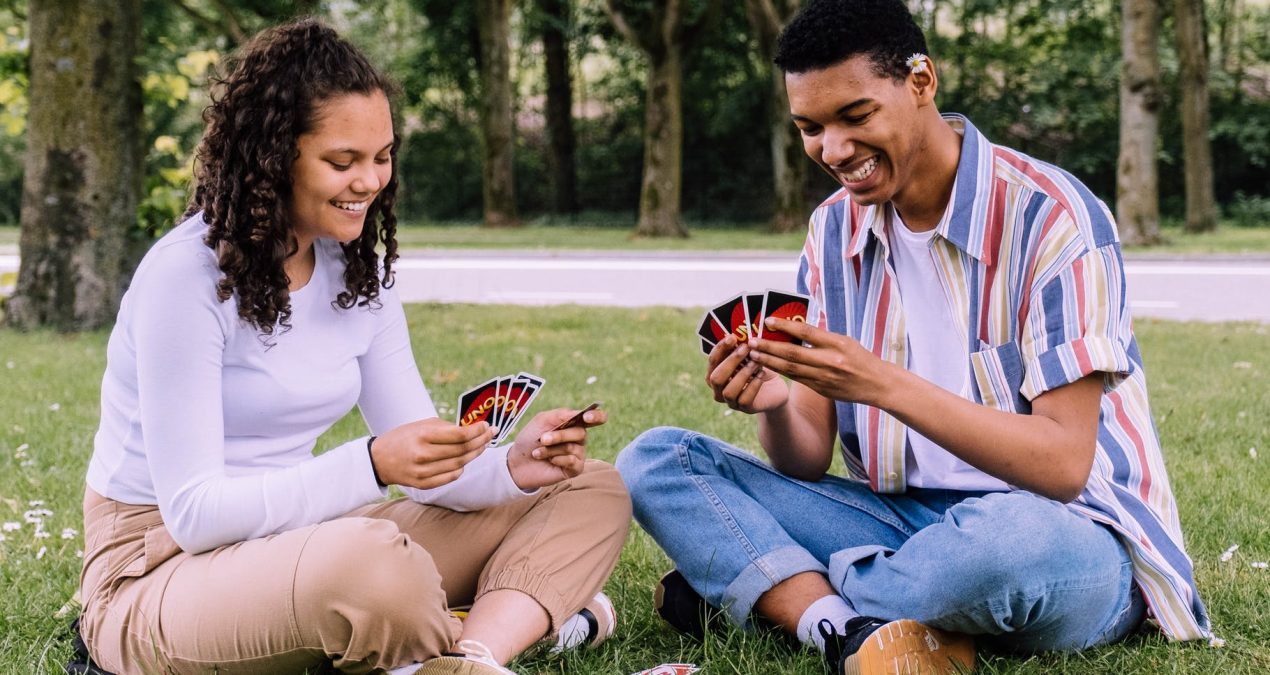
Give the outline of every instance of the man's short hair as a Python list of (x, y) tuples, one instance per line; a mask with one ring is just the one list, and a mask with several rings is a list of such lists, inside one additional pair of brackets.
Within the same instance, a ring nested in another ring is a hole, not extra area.
[(927, 54), (925, 37), (902, 0), (811, 0), (785, 27), (778, 39), (774, 63), (787, 73), (800, 73), (827, 68), (860, 54), (868, 55), (878, 76), (904, 80), (911, 71), (905, 60), (916, 53)]

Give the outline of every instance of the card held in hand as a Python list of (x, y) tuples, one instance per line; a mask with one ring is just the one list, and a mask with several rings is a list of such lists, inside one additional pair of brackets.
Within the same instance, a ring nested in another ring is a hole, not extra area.
[(500, 378), (495, 377), (461, 394), (459, 400), (456, 423), (460, 426), (471, 426), (484, 421), (492, 424), (492, 415), (494, 410), (498, 383)]
[(809, 303), (809, 297), (798, 294), (769, 289), (765, 292), (763, 306), (758, 323), (759, 329), (758, 337), (776, 342), (784, 342), (802, 345), (802, 341), (784, 332), (770, 329), (765, 326), (765, 321), (769, 316), (790, 321), (806, 323)]

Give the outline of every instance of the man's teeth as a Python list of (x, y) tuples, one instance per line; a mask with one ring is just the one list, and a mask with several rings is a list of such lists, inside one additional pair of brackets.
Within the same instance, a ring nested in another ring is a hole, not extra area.
[(859, 168), (851, 172), (843, 174), (846, 179), (850, 182), (858, 182), (867, 178), (874, 170), (878, 163), (878, 158), (875, 156), (868, 160)]
[(363, 201), (359, 202), (343, 202), (333, 201), (332, 204), (338, 208), (349, 211), (356, 212), (364, 211), (368, 202)]

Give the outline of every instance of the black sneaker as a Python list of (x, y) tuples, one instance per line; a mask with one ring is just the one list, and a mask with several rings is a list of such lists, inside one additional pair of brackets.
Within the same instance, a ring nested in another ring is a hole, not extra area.
[(660, 579), (654, 590), (654, 608), (658, 615), (672, 627), (679, 632), (698, 639), (702, 638), (707, 630), (714, 630), (720, 627), (723, 621), (723, 616), (720, 610), (709, 605), (689, 584), (678, 570), (671, 570)]
[(933, 629), (913, 620), (886, 621), (870, 617), (854, 617), (846, 622), (844, 634), (837, 633), (830, 621), (822, 620), (817, 627), (825, 643), (825, 657), (831, 672), (837, 675), (942, 675), (973, 672), (975, 653), (972, 639), (968, 636)]

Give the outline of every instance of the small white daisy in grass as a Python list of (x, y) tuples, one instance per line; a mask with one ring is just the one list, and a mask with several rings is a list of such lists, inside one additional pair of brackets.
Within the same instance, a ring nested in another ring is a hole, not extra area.
[(61, 537), (63, 539), (72, 539), (76, 537), (78, 533), (74, 528), (67, 527), (62, 530)]
[(42, 546), (39, 550), (36, 555), (36, 560), (42, 559), (47, 552), (47, 547)]
[(15, 531), (21, 529), (22, 525), (20, 522), (7, 521), (3, 523), (2, 528), (3, 532), (10, 532)]
[(6, 368), (11, 370), (15, 368), (16, 367), (16, 363), (15, 362), (10, 360), (6, 362)]
[(50, 404), (48, 408), (51, 411), (55, 412), (60, 411), (61, 407), (60, 403), (55, 402)]
[(1256, 447), (1250, 447), (1248, 453), (1250, 458), (1256, 460), (1258, 455)]
[(42, 500), (30, 500), (28, 503), (29, 506), (34, 507), (41, 507), (46, 503)]
[(1226, 562), (1232, 559), (1234, 553), (1238, 550), (1239, 546), (1238, 544), (1234, 544), (1223, 552), (1220, 557), (1220, 562)]
[(1270, 563), (1263, 561), (1257, 561), (1250, 564), (1252, 568), (1259, 569), (1267, 569), (1268, 566), (1270, 566)]
[(586, 382), (587, 386), (588, 385), (594, 384), (597, 380), (598, 382), (598, 377), (594, 375), (587, 377)]
[(42, 527), (38, 527), (34, 533), (34, 537), (38, 539), (45, 539), (50, 537), (52, 535), (50, 533), (42, 529)]

